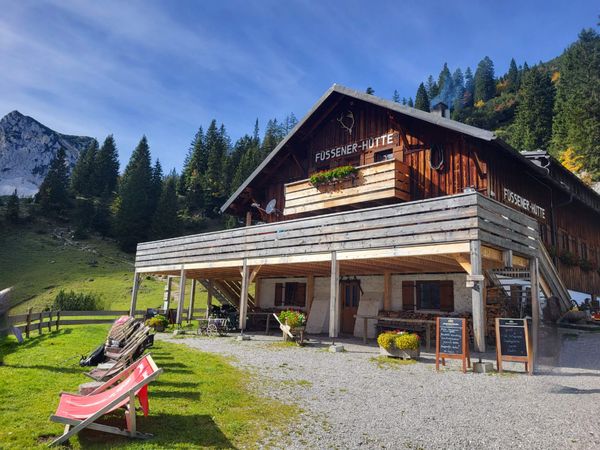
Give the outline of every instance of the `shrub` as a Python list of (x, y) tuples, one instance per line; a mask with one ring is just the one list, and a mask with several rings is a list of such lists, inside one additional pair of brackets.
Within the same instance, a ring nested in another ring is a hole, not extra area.
[(146, 320), (145, 324), (150, 327), (155, 328), (160, 328), (164, 329), (168, 327), (169, 323), (168, 319), (164, 316), (159, 314), (147, 320)]
[(415, 333), (403, 331), (393, 331), (391, 332), (385, 332), (380, 334), (377, 339), (378, 345), (389, 351), (393, 349), (406, 350), (415, 350), (419, 349), (420, 343), (420, 337)]
[(330, 170), (318, 172), (312, 175), (309, 179), (310, 183), (315, 186), (326, 183), (338, 181), (342, 180), (353, 175), (357, 172), (356, 168), (350, 165), (345, 166), (341, 166)]
[(91, 311), (102, 310), (104, 306), (101, 298), (93, 294), (77, 293), (73, 291), (66, 292), (61, 290), (55, 298), (52, 307), (53, 309), (57, 309), (63, 311)]
[(585, 272), (590, 272), (594, 267), (591, 261), (585, 259), (581, 259), (579, 262), (579, 265), (581, 269)]
[(278, 315), (279, 319), (282, 323), (288, 323), (286, 324), (293, 328), (299, 327), (304, 325), (306, 321), (306, 316), (302, 312), (290, 310), (280, 311), (279, 317)]
[(567, 251), (564, 251), (559, 257), (560, 261), (565, 265), (570, 266), (574, 266), (578, 264), (578, 261), (574, 254), (571, 253)]

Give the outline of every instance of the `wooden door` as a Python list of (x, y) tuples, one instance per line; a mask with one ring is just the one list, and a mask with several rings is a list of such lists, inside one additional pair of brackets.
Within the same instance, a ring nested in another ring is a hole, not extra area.
[(355, 316), (358, 312), (358, 307), (360, 299), (360, 283), (358, 280), (340, 281), (341, 308), (342, 306), (341, 317), (341, 333), (346, 334), (354, 334)]

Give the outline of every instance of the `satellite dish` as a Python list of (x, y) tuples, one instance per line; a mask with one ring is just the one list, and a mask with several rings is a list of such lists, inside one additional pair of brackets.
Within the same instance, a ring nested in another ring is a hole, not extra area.
[(276, 199), (273, 199), (269, 201), (265, 208), (265, 212), (268, 214), (272, 214), (275, 210), (276, 204)]

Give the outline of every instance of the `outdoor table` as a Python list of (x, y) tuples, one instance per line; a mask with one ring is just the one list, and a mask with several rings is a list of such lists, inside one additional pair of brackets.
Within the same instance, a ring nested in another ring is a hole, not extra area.
[(373, 316), (360, 316), (356, 315), (355, 318), (363, 318), (363, 343), (367, 343), (367, 335), (368, 321), (369, 319), (381, 321), (386, 321), (396, 323), (419, 324), (424, 325), (426, 334), (426, 351), (430, 352), (431, 345), (430, 345), (432, 333), (432, 329), (435, 325), (435, 320), (413, 319), (395, 318), (391, 317)]

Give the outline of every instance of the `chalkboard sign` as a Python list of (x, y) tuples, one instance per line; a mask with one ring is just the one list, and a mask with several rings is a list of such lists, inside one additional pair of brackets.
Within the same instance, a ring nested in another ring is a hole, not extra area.
[(458, 359), (462, 360), (463, 372), (466, 372), (467, 364), (470, 368), (470, 357), (467, 336), (467, 323), (465, 318), (446, 318), (438, 317), (436, 320), (436, 370), (439, 370), (439, 361), (441, 360), (443, 365), (445, 365), (445, 359)]
[(497, 357), (498, 368), (499, 372), (503, 372), (502, 363), (504, 361), (521, 362), (525, 363), (526, 370), (531, 373), (533, 368), (527, 323), (526, 319), (496, 318), (496, 335)]

